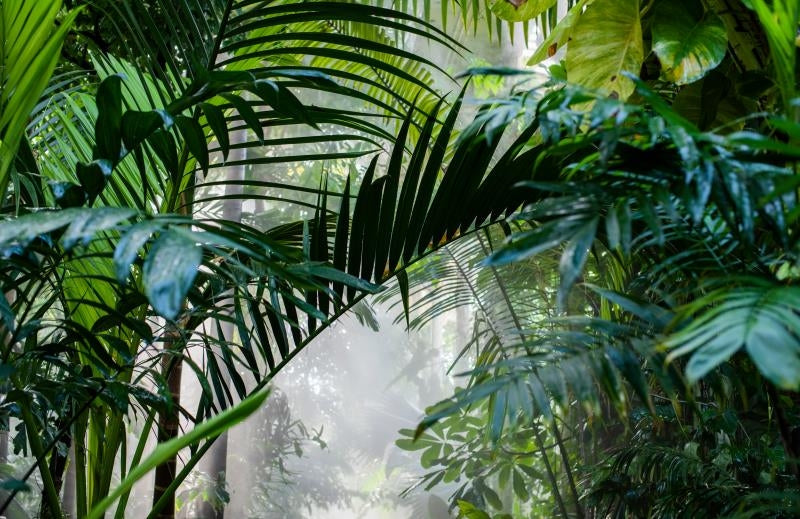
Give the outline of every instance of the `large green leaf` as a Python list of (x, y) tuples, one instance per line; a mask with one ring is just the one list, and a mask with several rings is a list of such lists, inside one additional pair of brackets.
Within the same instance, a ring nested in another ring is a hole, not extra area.
[(569, 81), (609, 94), (624, 100), (634, 92), (634, 83), (621, 73), (628, 72), (638, 75), (644, 59), (644, 52), (638, 0), (595, 0), (580, 17), (572, 31), (567, 49), (566, 60), (567, 76)]
[(652, 27), (653, 49), (661, 62), (663, 78), (680, 85), (691, 83), (701, 78), (720, 64), (726, 54), (727, 46), (727, 34), (723, 21), (713, 12), (704, 12), (701, 4), (693, 1), (681, 1), (673, 0), (668, 2), (662, 2), (655, 12), (655, 20)]
[(521, 22), (530, 20), (539, 16), (549, 8), (556, 4), (556, 0), (524, 0), (512, 2), (508, 0), (496, 0), (491, 3), (490, 8), (491, 12), (501, 19), (513, 22)]

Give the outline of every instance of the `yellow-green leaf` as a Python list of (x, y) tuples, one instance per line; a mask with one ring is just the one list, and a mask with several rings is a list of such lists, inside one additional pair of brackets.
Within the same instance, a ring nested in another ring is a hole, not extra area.
[(593, 0), (579, 0), (558, 23), (536, 50), (527, 63), (528, 66), (533, 66), (552, 56), (569, 41), (571, 34), (576, 22), (583, 10), (587, 5), (591, 4)]
[(626, 71), (638, 75), (644, 59), (642, 32), (639, 8), (639, 0), (595, 0), (581, 15), (572, 31), (566, 54), (567, 79), (571, 82), (595, 89), (623, 100), (628, 98), (634, 91), (634, 83), (621, 73)]

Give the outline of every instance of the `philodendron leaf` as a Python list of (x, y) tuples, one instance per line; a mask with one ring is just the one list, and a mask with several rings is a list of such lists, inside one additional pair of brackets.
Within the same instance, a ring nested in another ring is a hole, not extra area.
[(156, 312), (167, 319), (174, 319), (180, 312), (186, 295), (195, 279), (202, 257), (202, 250), (194, 241), (178, 230), (171, 229), (164, 232), (157, 238), (144, 262), (143, 269), (143, 278), (145, 294)]
[(661, 2), (656, 10), (652, 29), (653, 49), (662, 65), (662, 74), (664, 78), (679, 85), (691, 83), (701, 78), (720, 64), (726, 54), (728, 41), (725, 26), (720, 17), (711, 12), (703, 12), (702, 4), (692, 0), (672, 0), (668, 2)]
[(665, 345), (673, 349), (670, 358), (693, 352), (685, 372), (690, 381), (697, 381), (744, 347), (754, 364), (765, 377), (777, 386), (789, 390), (797, 390), (800, 385), (800, 288), (792, 286), (782, 286), (756, 281), (746, 285), (712, 292), (702, 299), (686, 307), (684, 315), (693, 315), (704, 307), (709, 307), (693, 319), (689, 325), (667, 338)]
[(548, 36), (538, 47), (527, 63), (528, 66), (533, 66), (552, 56), (562, 47), (567, 44), (570, 39), (572, 31), (579, 17), (585, 7), (593, 2), (593, 0), (579, 0), (558, 23), (554, 29), (550, 31)]
[(556, 3), (556, 0), (516, 0), (512, 1), (506, 0), (495, 0), (490, 4), (490, 9), (498, 18), (513, 22), (521, 22), (530, 20), (539, 16), (545, 11)]
[(644, 59), (644, 49), (639, 7), (639, 0), (595, 0), (580, 16), (571, 33), (571, 38), (567, 47), (566, 60), (567, 76), (569, 81), (589, 88), (595, 89), (623, 100), (627, 99), (634, 91), (634, 83), (621, 73), (628, 72), (638, 75)]

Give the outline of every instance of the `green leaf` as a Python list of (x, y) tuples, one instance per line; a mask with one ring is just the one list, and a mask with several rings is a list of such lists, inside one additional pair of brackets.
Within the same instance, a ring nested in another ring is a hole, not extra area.
[(562, 47), (568, 43), (573, 29), (584, 8), (593, 2), (593, 0), (579, 0), (567, 13), (549, 33), (545, 39), (536, 50), (527, 63), (528, 67), (538, 64), (547, 58), (552, 56)]
[(662, 64), (662, 75), (666, 80), (683, 85), (697, 81), (721, 63), (727, 51), (727, 33), (722, 19), (711, 11), (704, 12), (702, 4), (692, 0), (672, 0), (659, 3), (654, 15), (655, 19), (652, 26), (653, 50)]
[(397, 447), (403, 450), (410, 451), (422, 450), (430, 447), (430, 442), (427, 442), (420, 439), (419, 440), (415, 440), (408, 438), (396, 440), (395, 445), (396, 443)]
[(434, 444), (429, 446), (422, 454), (420, 458), (420, 463), (423, 468), (428, 469), (434, 466), (437, 462), (440, 456), (441, 450), (440, 446), (438, 444)]
[(692, 320), (685, 328), (668, 337), (664, 344), (673, 349), (668, 358), (672, 358), (694, 352), (686, 368), (687, 377), (694, 383), (744, 347), (761, 373), (774, 384), (784, 389), (795, 390), (800, 386), (800, 315), (796, 312), (800, 305), (800, 288), (792, 286), (779, 286), (751, 280), (747, 285), (714, 291), (683, 309), (684, 315), (693, 315), (699, 308), (708, 307), (705, 311)]
[(665, 327), (672, 317), (672, 313), (668, 310), (659, 306), (646, 301), (640, 300), (632, 296), (603, 288), (586, 282), (583, 286), (593, 291), (605, 299), (638, 318), (659, 328)]
[(310, 117), (303, 103), (288, 89), (279, 83), (267, 80), (259, 80), (254, 82), (251, 91), (260, 97), (263, 101), (274, 109), (278, 113), (296, 121), (310, 125), (312, 128), (319, 129)]
[(200, 105), (207, 122), (218, 142), (222, 151), (224, 159), (227, 159), (230, 145), (227, 124), (222, 110), (215, 105), (207, 103), (203, 103)]
[[(347, 267), (347, 255), (349, 242), (350, 212), (350, 187), (351, 183), (350, 176), (348, 175), (343, 192), (336, 224), (334, 243), (333, 266), (340, 271), (345, 271)], [(332, 287), (341, 300), (344, 300), (344, 288), (342, 283), (334, 283)]]
[(66, 226), (85, 211), (86, 209), (70, 208), (56, 211), (43, 211), (0, 222), (0, 249), (11, 247), (25, 246), (32, 240), (40, 236)]
[(527, 476), (535, 481), (544, 481), (547, 477), (538, 470), (533, 467), (526, 465), (522, 465), (520, 464), (515, 467), (525, 473)]
[(70, 208), (76, 208), (82, 206), (87, 200), (87, 195), (85, 190), (80, 186), (71, 182), (54, 181), (49, 183), (49, 187), (55, 199), (58, 206), (65, 209)]
[(115, 248), (113, 258), (116, 276), (120, 283), (125, 283), (130, 273), (131, 264), (136, 260), (139, 251), (150, 238), (153, 233), (162, 228), (162, 224), (156, 221), (151, 220), (136, 224), (129, 229), (122, 237)]
[(555, 247), (571, 236), (577, 236), (587, 223), (586, 219), (568, 218), (559, 218), (536, 227), (532, 230), (512, 235), (512, 240), (487, 258), (484, 263), (488, 265), (498, 266), (520, 261)]
[(494, 508), (499, 510), (503, 508), (503, 504), (498, 494), (493, 489), (486, 485), (481, 479), (475, 481), (475, 486), (479, 491), (488, 504)]
[(797, 113), (797, 108), (790, 108), (796, 96), (796, 68), (797, 32), (798, 20), (800, 20), (800, 4), (795, 0), (774, 0), (770, 3), (763, 0), (749, 0), (760, 21), (769, 44), (773, 68), (782, 96), (786, 113), (792, 112)]
[(642, 364), (639, 358), (632, 352), (626, 348), (609, 348), (607, 353), (610, 359), (616, 367), (630, 384), (643, 403), (652, 411), (654, 409), (648, 384), (642, 368)]
[(639, 10), (639, 0), (595, 0), (580, 16), (572, 32), (566, 55), (566, 66), (569, 81), (616, 97), (622, 100), (627, 99), (634, 91), (634, 83), (622, 74), (625, 71), (638, 75), (644, 60), (644, 48)]
[(121, 130), (122, 110), (121, 77), (117, 75), (112, 75), (105, 78), (98, 88), (96, 99), (98, 114), (95, 126), (96, 150), (94, 159), (105, 159), (114, 164), (120, 159), (122, 140)]
[(20, 142), (24, 137), (31, 113), (46, 89), (59, 60), (62, 44), (81, 8), (63, 12), (61, 0), (52, 0), (45, 2), (30, 1), (22, 2), (3, 2), (0, 6), (0, 16), (3, 20), (0, 43), (3, 60), (3, 72), (0, 76), (0, 144), (0, 191), (5, 192), (8, 183), (10, 169), (17, 153)]
[(515, 470), (513, 473), (512, 482), (514, 492), (518, 498), (522, 501), (527, 501), (530, 497), (525, 481), (524, 477), (522, 473)]
[(410, 326), (410, 315), (409, 292), (409, 282), (407, 273), (403, 268), (402, 270), (397, 271), (395, 275), (400, 290), (400, 294), (403, 307), (403, 310), (407, 328)]
[(598, 218), (593, 218), (579, 228), (566, 245), (562, 254), (559, 266), (559, 271), (561, 278), (558, 297), (561, 307), (565, 302), (569, 291), (575, 282), (581, 276), (585, 264), (597, 230)]
[(173, 123), (172, 117), (166, 112), (162, 110), (146, 111), (146, 112), (131, 110), (127, 110), (122, 117), (122, 138), (125, 148), (130, 151), (141, 144), (144, 140), (157, 130), (161, 128), (169, 128)]
[(189, 290), (197, 274), (198, 268), (202, 259), (202, 249), (192, 240), (182, 233), (174, 229), (170, 229), (160, 234), (154, 243), (144, 262), (143, 269), (143, 280), (146, 296), (157, 313), (170, 320), (175, 318), (181, 311), (185, 297)]
[(460, 513), (467, 519), (491, 519), (491, 516), (487, 513), (481, 510), (472, 504), (466, 501), (458, 500), (457, 503)]
[(252, 131), (259, 141), (259, 142), (263, 144), (264, 136), (262, 125), (258, 115), (247, 101), (241, 97), (233, 94), (223, 93), (221, 96), (231, 103), (238, 113), (239, 116), (243, 121)]
[(377, 231), (378, 241), (375, 248), (375, 261), (374, 278), (377, 282), (383, 279), (394, 270), (394, 266), (388, 263), (390, 252), (393, 230), (398, 226), (394, 218), (404, 152), (409, 129), (413, 119), (414, 107), (413, 103), (398, 133), (389, 161), (380, 209)]
[(556, 4), (556, 0), (517, 0), (513, 2), (506, 0), (494, 0), (490, 5), (491, 12), (500, 19), (513, 22), (524, 22), (535, 18), (539, 16), (552, 6)]
[(177, 127), (180, 131), (186, 143), (187, 147), (199, 164), (204, 173), (208, 172), (209, 163), (208, 148), (206, 137), (198, 123), (193, 119), (183, 116), (178, 116), (175, 121)]
[(382, 287), (355, 276), (350, 275), (333, 267), (324, 264), (312, 263), (307, 263), (300, 265), (291, 267), (291, 272), (308, 274), (331, 281), (344, 284), (355, 289), (371, 293), (375, 293), (383, 289)]
[(101, 193), (105, 186), (108, 179), (112, 173), (113, 169), (113, 163), (107, 159), (97, 159), (88, 164), (78, 162), (76, 166), (76, 174), (87, 196), (90, 203)]
[(172, 134), (160, 128), (148, 137), (147, 141), (163, 164), (166, 169), (171, 175), (175, 176), (182, 173), (178, 171), (178, 153), (176, 144)]
[(101, 231), (111, 229), (122, 221), (134, 216), (136, 213), (133, 209), (122, 208), (104, 207), (81, 212), (74, 218), (61, 238), (61, 242), (65, 249), (70, 249), (79, 241), (86, 245), (93, 238), (95, 234)]

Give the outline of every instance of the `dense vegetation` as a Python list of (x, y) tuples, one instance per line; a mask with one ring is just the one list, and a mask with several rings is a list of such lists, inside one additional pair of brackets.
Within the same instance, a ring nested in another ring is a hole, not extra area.
[[(472, 331), (458, 360), (472, 365), (454, 396), (430, 408), (417, 429), (399, 431), (398, 447), (420, 453), (423, 486), (451, 488), (450, 510), (462, 517), (795, 517), (800, 509), (800, 262), (797, 160), (800, 125), (796, 64), (799, 5), (795, 0), (624, 0), (448, 2), (401, 2), (391, 8), (368, 2), (230, 0), (76, 1), (0, 0), (0, 188), (4, 218), (0, 225), (0, 374), (0, 464), (12, 449), (35, 460), (22, 474), (4, 465), (0, 513), (20, 518), (36, 477), (43, 494), (33, 501), (41, 517), (124, 517), (134, 483), (154, 471), (151, 517), (175, 517), (177, 490), (205, 455), (217, 461), (212, 475), (225, 471), (226, 430), (264, 406), (270, 381), (330, 324), (380, 291), (412, 329), (458, 306), (472, 310)], [(486, 66), (466, 71), (457, 94), (446, 69), (409, 48), (417, 40), (454, 55), (467, 49), (447, 33), (455, 27), (486, 31), (501, 46), (520, 31), (547, 35), (524, 70)], [(288, 432), (282, 450), (310, 438), (277, 401), (268, 400)], [(190, 377), (201, 390), (195, 409), (181, 400), (181, 380)], [(473, 83), (493, 91), (474, 111), (469, 105)], [(134, 422), (144, 428), (137, 445), (129, 447), (125, 429)], [(534, 65), (549, 58), (546, 78)]]

